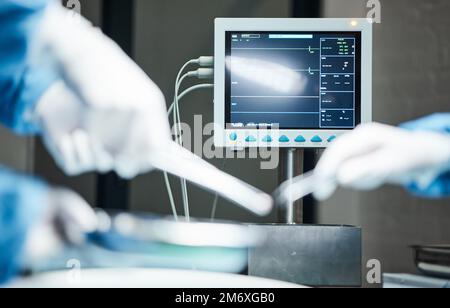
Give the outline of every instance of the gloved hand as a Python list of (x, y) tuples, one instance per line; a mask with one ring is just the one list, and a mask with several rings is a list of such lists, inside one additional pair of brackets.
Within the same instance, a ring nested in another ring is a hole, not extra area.
[[(84, 172), (96, 170), (102, 172), (114, 170), (123, 178), (132, 178), (141, 173), (149, 172), (156, 168), (173, 174), (215, 191), (260, 215), (267, 215), (273, 207), (272, 199), (267, 195), (224, 173), (192, 155), (185, 155), (185, 149), (173, 142), (170, 129), (165, 101), (161, 91), (131, 59), (112, 41), (79, 16), (79, 21), (73, 21), (60, 5), (50, 6), (41, 27), (38, 50), (56, 60), (56, 66), (64, 80), (54, 85), (43, 97), (36, 107), (36, 117), (42, 128), (42, 136), (49, 150), (61, 168), (69, 175), (76, 175)], [(41, 59), (46, 57), (42, 55), (33, 57)]]
[(39, 49), (42, 53), (38, 59), (50, 54), (56, 60), (54, 64), (64, 79), (52, 86), (41, 99), (36, 108), (36, 118), (41, 125), (44, 142), (60, 167), (69, 175), (75, 175), (94, 170), (105, 172), (114, 170), (124, 178), (132, 178), (138, 174), (152, 170), (150, 162), (152, 153), (157, 149), (164, 149), (171, 141), (170, 127), (168, 121), (165, 100), (160, 90), (134, 62), (111, 40), (81, 17), (74, 21), (61, 6), (56, 4), (50, 6), (40, 29)]
[(336, 140), (334, 144), (325, 152), (315, 171), (318, 178), (322, 179), (323, 183), (315, 194), (318, 199), (324, 200), (330, 197), (339, 185), (345, 187), (363, 190), (371, 190), (379, 187), (384, 184), (409, 185), (414, 182), (422, 191), (429, 190), (428, 196), (435, 197), (439, 196), (444, 191), (437, 191), (433, 186), (437, 178), (450, 170), (450, 136), (441, 133), (420, 131), (415, 132), (380, 124), (370, 124), (361, 126), (354, 131)]
[(28, 233), (24, 251), (24, 259), (28, 261), (33, 260), (38, 260), (52, 255), (56, 253), (65, 245), (82, 245), (87, 234), (94, 232), (97, 228), (97, 219), (96, 215), (89, 205), (77, 194), (69, 190), (63, 189), (52, 189), (47, 197), (48, 203), (43, 214), (39, 218), (31, 228)]

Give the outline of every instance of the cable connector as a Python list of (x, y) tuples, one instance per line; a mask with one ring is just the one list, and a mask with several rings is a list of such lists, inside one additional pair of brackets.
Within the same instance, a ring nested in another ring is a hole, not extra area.
[(214, 77), (214, 69), (210, 68), (201, 68), (196, 71), (196, 77), (199, 79), (213, 79)]
[(202, 56), (198, 58), (198, 64), (202, 67), (213, 67), (214, 65), (214, 57), (210, 56)]
[(185, 79), (183, 78), (191, 77), (201, 79), (214, 79), (214, 69), (210, 68), (201, 68), (194, 71), (191, 71), (187, 73), (183, 76), (181, 80)]

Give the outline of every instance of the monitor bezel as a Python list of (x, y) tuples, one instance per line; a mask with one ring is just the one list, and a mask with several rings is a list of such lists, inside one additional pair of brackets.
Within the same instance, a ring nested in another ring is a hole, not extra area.
[[(367, 19), (274, 19), (218, 18), (215, 22), (215, 77), (214, 120), (215, 124), (214, 143), (216, 147), (246, 148), (251, 147), (269, 147), (312, 148), (325, 148), (330, 144), (329, 140), (336, 138), (352, 130), (343, 128), (333, 129), (284, 129), (270, 130), (270, 135), (287, 136), (290, 141), (281, 143), (274, 139), (270, 144), (262, 141), (262, 136), (267, 134), (267, 129), (230, 129), (226, 127), (227, 112), (226, 99), (226, 85), (227, 71), (226, 67), (227, 45), (226, 36), (228, 32), (293, 32), (300, 33), (304, 32), (335, 33), (360, 33), (360, 64), (359, 80), (360, 94), (359, 115), (356, 115), (356, 123), (367, 123), (372, 121), (372, 23)], [(301, 143), (294, 142), (295, 137), (298, 133), (304, 136), (306, 141)], [(249, 142), (245, 141), (245, 136), (256, 136), (257, 141)], [(318, 135), (322, 138), (322, 142), (312, 142), (311, 139)], [(237, 134), (238, 138), (234, 140), (229, 139), (232, 133)]]

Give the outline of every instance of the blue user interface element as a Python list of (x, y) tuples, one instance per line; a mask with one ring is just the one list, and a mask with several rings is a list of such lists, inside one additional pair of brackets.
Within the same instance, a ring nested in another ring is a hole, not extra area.
[(360, 123), (359, 111), (361, 106), (360, 95), (360, 33), (352, 32), (339, 33), (331, 32), (309, 33), (227, 32), (226, 116), (227, 126), (234, 129), (245, 128), (276, 127), (282, 129), (351, 129)]

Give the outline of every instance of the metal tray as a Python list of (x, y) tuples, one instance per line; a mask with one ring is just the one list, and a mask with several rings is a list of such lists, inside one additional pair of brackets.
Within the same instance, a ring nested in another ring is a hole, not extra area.
[(436, 277), (441, 278), (450, 278), (450, 245), (431, 245), (425, 246), (423, 245), (411, 246), (414, 252), (414, 257), (417, 268), (420, 272), (428, 276)]

